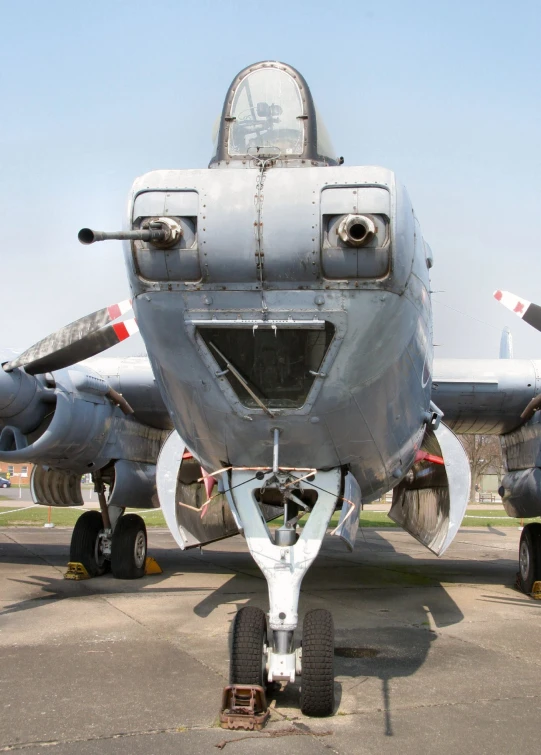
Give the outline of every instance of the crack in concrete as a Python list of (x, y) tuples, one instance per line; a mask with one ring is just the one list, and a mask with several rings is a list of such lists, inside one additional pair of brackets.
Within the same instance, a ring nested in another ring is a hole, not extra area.
[(516, 701), (541, 699), (541, 695), (535, 694), (527, 694), (523, 695), (495, 697), (491, 698), (477, 698), (474, 700), (451, 702), (419, 703), (411, 705), (399, 705), (392, 708), (388, 707), (383, 707), (349, 712), (343, 711), (339, 711), (338, 715), (341, 717), (351, 717), (361, 715), (370, 715), (383, 712), (411, 711), (427, 709), (433, 709), (451, 707), (469, 707), (486, 703), (509, 702)]
[(0, 748), (0, 752), (8, 752), (36, 747), (52, 747), (60, 745), (90, 742), (108, 741), (141, 736), (149, 736), (161, 734), (180, 734), (189, 731), (209, 731), (215, 728), (210, 726), (206, 727), (199, 726), (195, 727), (180, 726), (167, 728), (143, 730), (105, 735), (85, 737), (79, 737), (64, 739), (42, 740), (34, 740), (29, 742), (8, 744)]
[[(0, 747), (0, 752), (10, 752), (37, 747), (52, 747), (71, 744), (78, 744), (90, 742), (102, 742), (144, 736), (153, 736), (163, 734), (183, 734), (187, 732), (200, 732), (218, 731), (216, 726), (202, 726), (184, 726), (123, 732), (106, 735), (61, 739), (41, 740), (13, 743)], [(290, 728), (286, 729), (264, 730), (260, 732), (246, 732), (246, 736), (239, 736), (234, 739), (224, 740), (214, 746), (221, 750), (228, 744), (251, 738), (278, 738), (288, 736), (310, 736), (317, 741), (322, 737), (331, 736), (334, 732), (327, 730), (318, 732), (299, 722), (292, 722)], [(326, 749), (330, 749), (333, 753), (338, 753), (331, 747), (325, 745)]]

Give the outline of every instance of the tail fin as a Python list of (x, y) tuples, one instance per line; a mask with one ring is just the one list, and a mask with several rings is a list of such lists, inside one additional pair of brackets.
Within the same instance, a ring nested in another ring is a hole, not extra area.
[(512, 336), (509, 328), (507, 326), (503, 328), (501, 336), (499, 358), (502, 359), (513, 359), (513, 347)]

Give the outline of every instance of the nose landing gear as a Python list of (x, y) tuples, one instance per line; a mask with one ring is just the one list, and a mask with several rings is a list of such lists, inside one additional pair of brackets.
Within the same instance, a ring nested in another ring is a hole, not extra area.
[(340, 493), (342, 479), (340, 470), (316, 473), (311, 479), (303, 478), (302, 487), (315, 490), (319, 496), (300, 535), (287, 544), (283, 537), (274, 538), (268, 528), (256, 498), (256, 490), (273, 483), (276, 472), (270, 471), (254, 479), (252, 471), (233, 469), (225, 485), (229, 504), (241, 522), (250, 552), (266, 578), (269, 591), (268, 633), (265, 615), (261, 609), (249, 606), (240, 609), (234, 621), (230, 670), (230, 684), (250, 685), (261, 687), (270, 682), (277, 681), (295, 682), (297, 676), (301, 676), (301, 710), (306, 716), (330, 716), (334, 708), (334, 630), (332, 616), (328, 610), (318, 609), (309, 612), (305, 615), (301, 647), (295, 648), (294, 633), (298, 623), (298, 603), (302, 579), (317, 555)]

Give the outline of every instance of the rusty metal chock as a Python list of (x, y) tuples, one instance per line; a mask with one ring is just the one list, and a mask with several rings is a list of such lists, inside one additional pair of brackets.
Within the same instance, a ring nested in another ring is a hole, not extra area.
[(261, 730), (269, 717), (270, 713), (268, 709), (264, 687), (256, 685), (249, 685), (233, 684), (225, 687), (223, 691), (222, 704), (220, 715), (220, 724), (222, 728), (232, 729)]

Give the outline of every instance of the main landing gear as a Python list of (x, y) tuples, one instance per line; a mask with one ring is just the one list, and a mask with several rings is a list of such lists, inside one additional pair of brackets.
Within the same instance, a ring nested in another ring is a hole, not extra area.
[[(147, 554), (147, 535), (145, 521), (137, 514), (124, 514), (124, 509), (114, 506), (107, 506), (103, 482), (98, 477), (95, 481), (95, 487), (100, 503), (100, 511), (90, 510), (81, 515), (74, 526), (70, 547), (70, 564), (83, 566), (87, 577), (99, 576), (109, 571), (117, 579), (135, 579), (144, 576)], [(81, 574), (80, 568), (76, 571)]]
[[(242, 526), (251, 553), (267, 580), (269, 592), (269, 619), (260, 608), (249, 606), (240, 609), (234, 621), (230, 665), (230, 684), (262, 687), (276, 681), (294, 682), (299, 675), (301, 679), (300, 708), (308, 716), (329, 716), (334, 710), (334, 630), (332, 615), (325, 609), (309, 610), (304, 619), (301, 645), (296, 647), (295, 632), (298, 622), (298, 603), (302, 579), (316, 557), (341, 491), (342, 474), (340, 469), (310, 475), (280, 469), (266, 472), (259, 471), (255, 479), (253, 470), (232, 470), (226, 489), (229, 504)], [(269, 495), (282, 496), (284, 507), (284, 524), (271, 535), (257, 502)], [(296, 531), (296, 523), (307, 510), (311, 512), (300, 535)], [(306, 510), (289, 519), (287, 506), (295, 511)], [(311, 505), (304, 503), (310, 499), (316, 502)]]
[(520, 541), (519, 552), (519, 564), (518, 581), (521, 590), (527, 594), (531, 594), (536, 581), (541, 581), (541, 523), (529, 523), (523, 528)]

